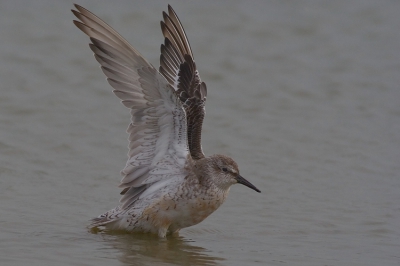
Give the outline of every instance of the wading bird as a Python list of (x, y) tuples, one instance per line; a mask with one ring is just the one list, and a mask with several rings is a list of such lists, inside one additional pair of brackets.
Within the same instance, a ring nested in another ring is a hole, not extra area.
[(198, 223), (202, 221), (219, 207), (226, 199), (231, 185), (239, 183), (260, 192), (257, 188), (239, 174), (238, 166), (234, 160), (224, 155), (204, 156), (201, 145), (201, 130), (204, 117), (207, 92), (206, 84), (201, 81), (186, 34), (174, 10), (168, 5), (168, 14), (164, 12), (161, 27), (165, 39), (161, 49), (160, 66), (158, 70), (147, 61), (118, 33), (94, 14), (79, 5), (75, 5), (76, 9), (71, 11), (81, 21), (74, 21), (75, 25), (91, 38), (90, 48), (93, 52), (115, 94), (131, 112), (131, 122), (127, 130), (129, 137), (129, 157), (125, 167), (121, 172), (123, 176), (120, 185), (122, 198), (119, 206), (93, 219), (91, 224), (92, 228), (103, 227), (110, 229), (155, 233), (162, 237)]

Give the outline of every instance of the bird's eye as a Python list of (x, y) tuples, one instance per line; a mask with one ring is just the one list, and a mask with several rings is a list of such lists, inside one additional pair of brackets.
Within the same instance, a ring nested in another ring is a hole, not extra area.
[(225, 167), (221, 169), (225, 172), (226, 172), (229, 170)]

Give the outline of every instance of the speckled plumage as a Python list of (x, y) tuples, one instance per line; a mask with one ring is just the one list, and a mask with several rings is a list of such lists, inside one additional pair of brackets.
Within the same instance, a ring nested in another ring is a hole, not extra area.
[(229, 157), (222, 155), (204, 156), (201, 145), (201, 130), (205, 112), (205, 105), (207, 90), (205, 83), (201, 81), (188, 40), (179, 20), (172, 8), (168, 5), (168, 14), (164, 12), (161, 27), (165, 40), (161, 48), (160, 66), (159, 71), (149, 63), (119, 34), (95, 15), (79, 5), (75, 5), (76, 10), (71, 10), (80, 21), (74, 21), (75, 25), (91, 38), (90, 47), (115, 93), (131, 111), (131, 122), (127, 130), (129, 134), (129, 157), (125, 167), (121, 172), (123, 176), (120, 186), (123, 190), (119, 206), (92, 220), (91, 228), (104, 227), (112, 229), (155, 233), (162, 237), (186, 227), (199, 223), (217, 209), (226, 200), (231, 184), (240, 183), (261, 192), (240, 175), (237, 164)]

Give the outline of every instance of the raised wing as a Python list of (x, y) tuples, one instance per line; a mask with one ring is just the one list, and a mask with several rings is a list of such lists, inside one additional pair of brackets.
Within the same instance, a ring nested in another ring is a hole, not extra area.
[(129, 158), (125, 167), (121, 172), (123, 176), (120, 186), (122, 189), (121, 208), (126, 208), (142, 195), (146, 195), (168, 183), (168, 179), (177, 178), (184, 178), (186, 174), (185, 166), (191, 160), (187, 143), (187, 132), (185, 112), (174, 90), (161, 74), (136, 51), (129, 43), (114, 30), (99, 18), (79, 5), (75, 5), (77, 11), (71, 10), (80, 21), (74, 21), (75, 25), (90, 37), (91, 42), (89, 45), (107, 78), (110, 85), (114, 88), (113, 92), (120, 98), (125, 106), (131, 109), (131, 122), (127, 130), (129, 134)]
[(189, 148), (192, 158), (196, 160), (204, 157), (201, 145), (201, 135), (202, 125), (205, 114), (205, 104), (207, 92), (206, 84), (201, 81), (187, 37), (177, 15), (169, 4), (168, 6), (168, 14), (163, 12), (164, 21), (161, 21), (161, 26), (165, 41), (161, 47), (160, 66), (159, 71), (165, 77), (169, 83), (176, 91), (179, 98), (183, 104), (187, 117), (187, 131)]

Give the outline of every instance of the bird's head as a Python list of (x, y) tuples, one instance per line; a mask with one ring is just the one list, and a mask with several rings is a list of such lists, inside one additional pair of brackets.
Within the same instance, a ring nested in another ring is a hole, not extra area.
[(237, 183), (244, 185), (258, 192), (262, 192), (238, 173), (239, 171), (237, 163), (231, 158), (224, 155), (220, 155), (216, 154), (218, 155), (213, 155), (208, 158), (209, 160), (207, 164), (210, 172), (210, 169), (212, 173), (210, 176), (211, 179), (216, 186), (224, 190), (229, 189), (230, 186)]

